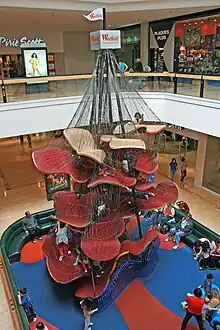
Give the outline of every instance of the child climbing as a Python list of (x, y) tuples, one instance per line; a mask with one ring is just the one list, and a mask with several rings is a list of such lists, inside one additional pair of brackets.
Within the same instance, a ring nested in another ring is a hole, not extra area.
[(71, 254), (71, 250), (70, 252), (68, 246), (69, 242), (68, 233), (68, 228), (66, 224), (61, 222), (58, 222), (58, 225), (56, 231), (56, 242), (59, 252), (60, 255), (59, 260), (62, 261), (64, 256), (64, 255)]

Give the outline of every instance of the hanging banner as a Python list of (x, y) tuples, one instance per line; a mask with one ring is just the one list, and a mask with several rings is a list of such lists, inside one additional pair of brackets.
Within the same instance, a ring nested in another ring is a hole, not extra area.
[(87, 20), (92, 21), (96, 21), (103, 20), (103, 8), (98, 8), (94, 10), (88, 15), (83, 15)]
[(90, 38), (91, 50), (108, 49), (120, 49), (121, 47), (121, 35), (120, 30), (102, 30), (98, 31), (92, 32), (90, 34)]
[(153, 23), (149, 26), (152, 30), (154, 37), (159, 48), (163, 49), (169, 36), (173, 26), (174, 22), (173, 21), (169, 22)]

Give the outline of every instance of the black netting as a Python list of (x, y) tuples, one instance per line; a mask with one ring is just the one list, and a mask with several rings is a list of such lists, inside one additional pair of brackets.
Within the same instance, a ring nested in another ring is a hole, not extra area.
[[(123, 135), (128, 132), (132, 132), (132, 137), (137, 136), (136, 130), (131, 128), (133, 124), (132, 119), (137, 112), (141, 113), (144, 117), (144, 121), (151, 122), (159, 122), (159, 119), (125, 77), (119, 73), (119, 68), (115, 56), (111, 50), (101, 50), (98, 55), (96, 64), (91, 81), (90, 81), (86, 92), (81, 101), (79, 106), (70, 123), (68, 128), (86, 128), (95, 136), (118, 134)], [(119, 124), (120, 126), (114, 131)]]

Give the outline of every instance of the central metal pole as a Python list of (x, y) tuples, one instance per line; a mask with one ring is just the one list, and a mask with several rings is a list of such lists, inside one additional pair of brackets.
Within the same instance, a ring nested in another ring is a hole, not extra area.
[(106, 25), (107, 22), (106, 21), (106, 8), (103, 8), (103, 30), (106, 30), (107, 23)]

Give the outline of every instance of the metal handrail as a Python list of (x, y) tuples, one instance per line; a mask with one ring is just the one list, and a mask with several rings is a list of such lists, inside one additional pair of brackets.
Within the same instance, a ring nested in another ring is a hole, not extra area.
[[(25, 93), (30, 83), (34, 84), (38, 84), (39, 82), (52, 84), (50, 86), (51, 90), (53, 90), (53, 87), (59, 87), (55, 84), (60, 82), (64, 83), (67, 82), (76, 81), (76, 89), (77, 87), (77, 81), (83, 81), (92, 79), (92, 74), (82, 74), (80, 75), (64, 75), (44, 77), (26, 78), (12, 78), (6, 79), (2, 78), (1, 82), (2, 98), (2, 102), (5, 103), (9, 102), (7, 92), (10, 86), (24, 85), (26, 89), (21, 94)], [(198, 82), (200, 86), (200, 92), (198, 96), (203, 97), (204, 93), (204, 87), (205, 81), (220, 81), (220, 76), (215, 76), (187, 74), (171, 73), (167, 72), (159, 73), (131, 73), (127, 72), (123, 75), (130, 78), (139, 78), (154, 84), (154, 81), (158, 81), (159, 87), (164, 78), (169, 78), (165, 81), (172, 83), (173, 93), (178, 94), (179, 79), (190, 79)], [(118, 73), (118, 77), (122, 74)], [(16, 91), (19, 90), (16, 86)], [(46, 92), (42, 91), (41, 94)], [(10, 95), (10, 89), (9, 92)]]

